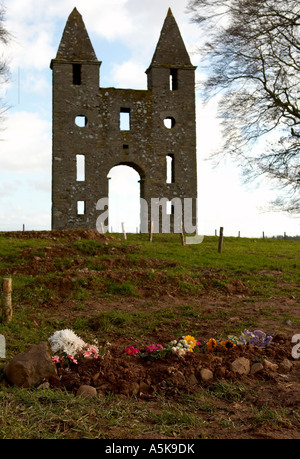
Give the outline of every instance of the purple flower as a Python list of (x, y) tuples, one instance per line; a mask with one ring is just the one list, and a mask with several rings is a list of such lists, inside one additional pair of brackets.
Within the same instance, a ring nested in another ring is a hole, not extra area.
[(259, 344), (258, 345), (258, 346), (263, 347), (267, 346), (272, 340), (272, 336), (267, 336), (265, 340)]
[(252, 337), (254, 335), (246, 329), (245, 329), (243, 333), (244, 333), (244, 335), (248, 337)]
[(264, 338), (266, 337), (266, 333), (263, 333), (265, 332), (258, 330), (256, 330), (252, 333), (254, 333), (254, 335), (260, 338)]

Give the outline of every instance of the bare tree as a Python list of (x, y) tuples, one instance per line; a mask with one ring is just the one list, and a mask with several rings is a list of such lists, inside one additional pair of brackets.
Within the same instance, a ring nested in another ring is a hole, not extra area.
[(219, 98), (219, 114), (223, 131), (224, 144), (215, 157), (220, 158), (224, 155), (231, 155), (242, 167), (246, 180), (261, 178), (271, 179), (281, 189), (283, 195), (276, 200), (277, 209), (287, 211), (294, 214), (300, 214), (300, 109), (299, 105), (300, 85), (300, 4), (298, 0), (189, 0), (188, 11), (192, 14), (193, 20), (201, 26), (206, 35), (206, 43), (198, 50), (202, 53), (206, 77), (202, 87), (205, 100), (217, 94)]
[[(4, 84), (8, 80), (9, 76), (9, 71), (8, 67), (3, 51), (4, 46), (8, 45), (11, 37), (9, 33), (5, 27), (5, 10), (4, 6), (0, 3), (0, 84)], [(0, 100), (0, 120), (3, 116), (3, 115), (7, 109), (6, 105), (4, 104), (3, 100)]]

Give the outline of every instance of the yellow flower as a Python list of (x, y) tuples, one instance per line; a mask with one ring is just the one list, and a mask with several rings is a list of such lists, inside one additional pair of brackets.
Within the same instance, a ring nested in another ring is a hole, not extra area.
[(217, 346), (217, 341), (215, 339), (211, 338), (210, 338), (208, 342), (206, 344), (208, 349), (215, 349)]
[(236, 346), (237, 345), (230, 340), (223, 340), (225, 341), (221, 341), (220, 343), (224, 348), (229, 349), (230, 349)]
[(195, 347), (197, 342), (195, 338), (192, 336), (188, 335), (184, 337), (184, 339), (190, 347), (190, 351), (192, 351), (194, 347)]

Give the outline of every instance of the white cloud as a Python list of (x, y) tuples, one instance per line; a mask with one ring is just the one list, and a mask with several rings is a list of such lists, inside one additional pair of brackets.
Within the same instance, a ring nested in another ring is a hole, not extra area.
[(10, 197), (12, 194), (16, 192), (20, 183), (19, 181), (19, 183), (16, 181), (6, 181), (0, 184), (0, 198), (1, 200), (4, 198)]
[(190, 17), (185, 12), (185, 4), (180, 0), (119, 0), (63, 0), (54, 0), (50, 2), (43, 0), (27, 0), (24, 8), (24, 0), (10, 0), (7, 10), (7, 28), (15, 38), (8, 52), (13, 55), (12, 66), (19, 66), (38, 69), (48, 67), (51, 59), (55, 56), (67, 18), (75, 6), (82, 15), (92, 42), (98, 37), (112, 41), (121, 40), (132, 48), (147, 55), (153, 53), (165, 18), (169, 7), (171, 8), (186, 42), (189, 47), (193, 46), (195, 41), (195, 32), (200, 28), (190, 23)]
[(145, 66), (135, 61), (130, 60), (120, 64), (114, 64), (111, 74), (111, 83), (117, 87), (123, 88), (146, 89), (147, 87), (147, 78), (145, 72)]
[(0, 155), (1, 171), (12, 171), (26, 173), (32, 173), (41, 172), (50, 167), (51, 161), (51, 123), (40, 118), (39, 114), (26, 112), (15, 112), (8, 115), (5, 123), (6, 128), (1, 134), (2, 139)]

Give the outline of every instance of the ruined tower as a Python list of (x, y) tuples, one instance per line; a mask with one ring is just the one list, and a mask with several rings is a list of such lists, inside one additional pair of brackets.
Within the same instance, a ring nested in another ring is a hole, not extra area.
[[(68, 19), (56, 57), (50, 62), (53, 73), (53, 147), (52, 170), (52, 229), (96, 228), (96, 222), (101, 212), (96, 207), (99, 200), (108, 196), (108, 173), (115, 165), (127, 165), (135, 169), (140, 175), (140, 195), (148, 205), (141, 211), (147, 213), (147, 226), (151, 219), (151, 200), (165, 198), (169, 200), (189, 198), (193, 201), (192, 222), (196, 226), (196, 209), (197, 187), (195, 100), (195, 68), (191, 62), (173, 14), (169, 8), (152, 61), (147, 71), (148, 90), (105, 88), (99, 87), (99, 75), (101, 63), (97, 58), (81, 16), (75, 7)], [(80, 160), (84, 171), (81, 177), (76, 174)], [(172, 166), (167, 180), (167, 160)], [(121, 117), (126, 117), (127, 123), (125, 127), (120, 122)]]

